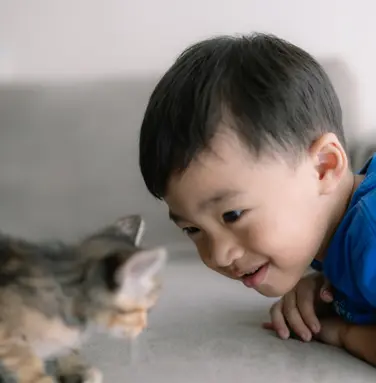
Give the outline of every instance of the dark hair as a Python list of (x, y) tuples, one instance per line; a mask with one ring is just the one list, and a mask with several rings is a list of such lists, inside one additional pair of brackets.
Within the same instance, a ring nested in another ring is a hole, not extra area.
[(220, 122), (225, 121), (230, 128), (235, 130), (250, 150), (256, 155), (271, 149), (297, 155), (310, 146), (312, 142), (325, 132), (334, 132), (345, 147), (341, 106), (331, 82), (321, 65), (308, 53), (296, 46), (274, 36), (256, 33), (249, 36), (232, 37), (222, 36), (205, 40), (193, 45), (183, 52), (155, 87), (146, 109), (140, 132), (139, 160), (141, 172), (148, 189), (155, 197), (162, 199), (165, 195), (168, 182), (173, 172), (183, 172), (189, 165), (192, 159), (204, 149), (208, 148)]

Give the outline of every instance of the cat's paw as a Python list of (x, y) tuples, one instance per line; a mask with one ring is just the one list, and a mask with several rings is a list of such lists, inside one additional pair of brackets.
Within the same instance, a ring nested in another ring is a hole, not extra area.
[(102, 373), (98, 370), (94, 368), (90, 368), (85, 371), (86, 372), (80, 373), (72, 374), (61, 376), (60, 375), (58, 379), (59, 383), (102, 383), (103, 381), (103, 377)]

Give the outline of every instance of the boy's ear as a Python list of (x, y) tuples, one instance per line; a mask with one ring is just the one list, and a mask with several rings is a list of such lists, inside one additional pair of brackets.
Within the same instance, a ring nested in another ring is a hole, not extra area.
[(345, 175), (349, 170), (349, 165), (347, 156), (345, 150), (335, 134), (331, 133), (326, 133), (313, 143), (310, 149), (310, 155), (313, 160), (319, 183), (319, 188), (320, 194), (330, 194), (335, 190)]

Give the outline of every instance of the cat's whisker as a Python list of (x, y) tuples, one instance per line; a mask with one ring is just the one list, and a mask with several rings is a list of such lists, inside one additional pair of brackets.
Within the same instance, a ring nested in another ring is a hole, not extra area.
[(138, 337), (136, 338), (134, 338), (129, 342), (129, 346), (130, 364), (134, 364), (138, 362), (140, 357), (140, 341)]

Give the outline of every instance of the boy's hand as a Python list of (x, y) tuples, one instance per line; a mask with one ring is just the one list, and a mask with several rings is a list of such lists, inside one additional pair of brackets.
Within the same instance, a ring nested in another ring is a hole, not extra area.
[(288, 293), (273, 305), (270, 311), (271, 319), (272, 323), (264, 323), (263, 327), (269, 329), (275, 330), (282, 339), (288, 339), (291, 335), (290, 330), (292, 330), (297, 336), (306, 341), (311, 341), (313, 334), (319, 334), (321, 327), (318, 317), (320, 308), (333, 300), (333, 297), (330, 291), (329, 285), (321, 273), (314, 273), (301, 279), (292, 291)]

